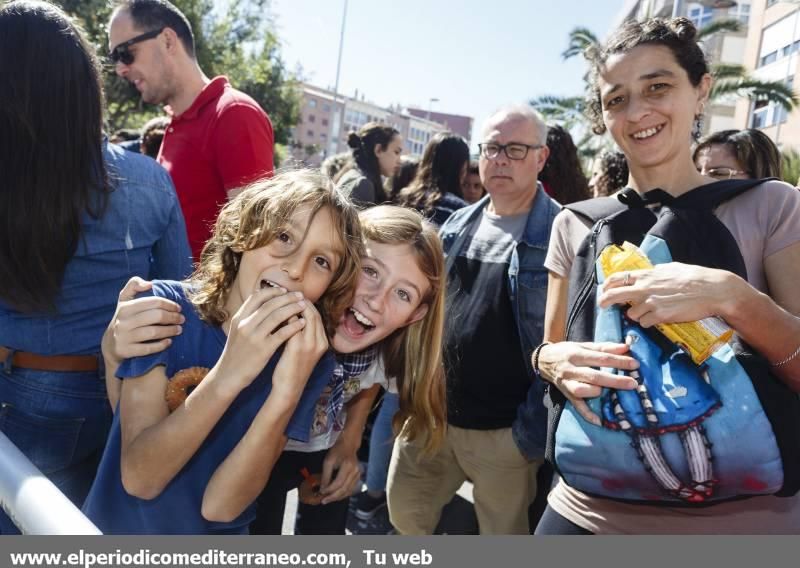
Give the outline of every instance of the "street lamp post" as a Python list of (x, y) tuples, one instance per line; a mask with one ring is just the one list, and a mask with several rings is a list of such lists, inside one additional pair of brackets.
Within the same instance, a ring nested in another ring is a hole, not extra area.
[(331, 151), (331, 155), (338, 153), (341, 135), (340, 133), (342, 125), (344, 112), (345, 98), (342, 102), (342, 110), (337, 109), (338, 99), (338, 92), (345, 28), (346, 21), (348, 0), (344, 0), (341, 29), (334, 89), (334, 118), (332, 132), (332, 139), (329, 144)]
[(427, 120), (430, 121), (431, 119), (431, 115), (432, 107), (433, 103), (438, 102), (439, 102), (439, 98), (430, 98), (429, 101), (427, 113)]

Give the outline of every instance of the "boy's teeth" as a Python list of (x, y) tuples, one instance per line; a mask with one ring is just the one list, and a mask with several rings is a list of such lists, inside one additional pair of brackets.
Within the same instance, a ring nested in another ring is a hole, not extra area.
[(351, 312), (354, 316), (357, 321), (363, 325), (370, 327), (374, 327), (374, 324), (365, 316), (356, 310), (351, 308)]

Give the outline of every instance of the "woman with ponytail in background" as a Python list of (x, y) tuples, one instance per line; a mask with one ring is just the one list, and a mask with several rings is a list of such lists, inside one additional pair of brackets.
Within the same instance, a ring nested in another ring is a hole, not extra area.
[(402, 149), (402, 139), (398, 131), (390, 126), (371, 122), (366, 124), (357, 132), (351, 132), (348, 137), (348, 145), (352, 150), (352, 160), (339, 174), (335, 181), (338, 188), (357, 204), (365, 207), (385, 202), (388, 198), (383, 188), (381, 176), (392, 177), (399, 168)]

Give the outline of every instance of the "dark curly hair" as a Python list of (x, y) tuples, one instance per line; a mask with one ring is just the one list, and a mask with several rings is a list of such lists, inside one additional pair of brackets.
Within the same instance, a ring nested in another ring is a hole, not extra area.
[(605, 150), (595, 159), (599, 160), (601, 173), (590, 189), (593, 190), (595, 197), (609, 196), (627, 185), (629, 174), (626, 156), (622, 152)]
[(587, 180), (583, 172), (576, 146), (568, 130), (559, 125), (549, 126), (546, 143), (550, 151), (549, 156), (538, 178), (542, 183), (546, 183), (552, 192), (552, 197), (561, 204), (564, 205), (591, 198)]
[(593, 133), (603, 134), (606, 130), (603, 120), (599, 81), (600, 75), (608, 58), (612, 55), (625, 53), (641, 45), (652, 45), (668, 47), (677, 62), (687, 73), (691, 84), (697, 88), (705, 75), (709, 73), (709, 66), (704, 54), (696, 39), (697, 31), (692, 22), (684, 17), (669, 19), (652, 18), (643, 22), (629, 21), (624, 24), (599, 48), (589, 48), (584, 54), (590, 65), (590, 78), (587, 96), (586, 113), (592, 125)]

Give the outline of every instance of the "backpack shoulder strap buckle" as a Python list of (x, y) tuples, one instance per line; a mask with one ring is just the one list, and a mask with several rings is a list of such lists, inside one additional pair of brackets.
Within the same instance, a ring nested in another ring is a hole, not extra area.
[(619, 193), (617, 197), (619, 201), (631, 209), (641, 208), (653, 205), (658, 205), (667, 204), (673, 201), (674, 197), (665, 191), (659, 188), (648, 191), (642, 194), (631, 188), (627, 188)]

